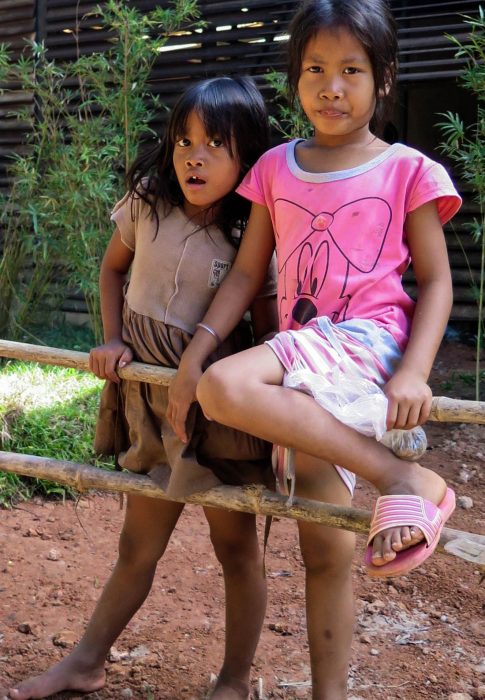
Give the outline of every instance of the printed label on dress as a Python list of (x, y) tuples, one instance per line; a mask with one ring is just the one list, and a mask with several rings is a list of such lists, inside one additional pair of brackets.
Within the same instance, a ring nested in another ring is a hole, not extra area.
[(213, 259), (211, 265), (208, 283), (209, 288), (215, 288), (219, 286), (233, 265), (229, 262), (216, 259)]

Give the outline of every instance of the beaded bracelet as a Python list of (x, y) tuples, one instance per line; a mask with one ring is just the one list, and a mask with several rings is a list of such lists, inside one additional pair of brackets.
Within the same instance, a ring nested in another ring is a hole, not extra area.
[(212, 335), (215, 339), (217, 343), (217, 345), (220, 345), (222, 341), (221, 340), (218, 334), (213, 328), (206, 324), (201, 322), (196, 324), (197, 329), (198, 328), (202, 328), (203, 329)]

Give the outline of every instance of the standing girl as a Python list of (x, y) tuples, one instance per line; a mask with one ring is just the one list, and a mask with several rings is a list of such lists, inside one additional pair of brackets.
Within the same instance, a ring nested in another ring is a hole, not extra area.
[[(233, 190), (268, 145), (268, 122), (262, 97), (250, 79), (222, 77), (206, 80), (188, 89), (175, 105), (162, 144), (135, 162), (129, 175), (129, 192), (115, 207), (111, 218), (117, 225), (101, 265), (100, 284), (105, 344), (91, 351), (90, 367), (97, 376), (108, 380), (103, 392), (96, 442), (98, 451), (115, 454), (121, 467), (151, 475), (171, 496), (180, 497), (226, 482), (239, 483), (261, 480), (270, 462), (270, 444), (206, 420), (196, 405), (191, 408), (188, 445), (180, 442), (166, 421), (167, 388), (138, 382), (119, 381), (116, 370), (134, 360), (174, 368), (207, 309), (222, 278), (232, 264), (251, 205)], [(105, 684), (104, 662), (111, 646), (144, 601), (151, 588), (158, 561), (164, 553), (184, 504), (129, 495), (117, 563), (81, 640), (69, 656), (43, 674), (22, 683), (8, 693), (17, 700), (46, 697), (63, 690), (96, 691)], [(223, 568), (226, 596), (226, 641), (224, 661), (211, 700), (247, 700), (249, 693), (249, 673), (265, 613), (266, 593), (262, 562), (258, 547), (254, 515), (205, 508), (212, 543)], [(275, 282), (269, 274), (252, 309), (254, 337), (259, 338), (276, 328)], [(219, 357), (250, 345), (241, 326), (219, 350)], [(125, 296), (123, 291), (130, 267), (131, 275)]]
[[(436, 546), (442, 526), (454, 509), (454, 495), (439, 475), (414, 463), (401, 460), (381, 443), (350, 428), (319, 405), (320, 388), (347, 383), (351, 389), (361, 381), (382, 386), (388, 401), (387, 428), (409, 429), (427, 420), (432, 396), (426, 382), (448, 319), (452, 301), (451, 278), (442, 226), (457, 210), (461, 202), (444, 168), (417, 151), (399, 143), (389, 145), (375, 135), (393, 93), (397, 66), (397, 41), (395, 24), (385, 0), (310, 0), (302, 4), (289, 29), (289, 84), (314, 128), (314, 137), (283, 144), (264, 154), (237, 190), (253, 201), (249, 223), (238, 257), (181, 361), (168, 412), (177, 433), (185, 440), (184, 419), (206, 355), (230, 332), (259, 287), (275, 246), (277, 254), (280, 334), (266, 344), (212, 365), (198, 383), (197, 396), (207, 416), (296, 452), (296, 494), (348, 506), (356, 474), (371, 482), (381, 492), (374, 514), (366, 557), (367, 572), (381, 577), (403, 573), (423, 562)], [(299, 522), (300, 543), (306, 571), (307, 613), (314, 700), (345, 699), (353, 616), (350, 568), (354, 543), (352, 534)], [(403, 291), (402, 277), (411, 260), (419, 291), (416, 305)], [(278, 464), (278, 474), (286, 477), (285, 464)]]

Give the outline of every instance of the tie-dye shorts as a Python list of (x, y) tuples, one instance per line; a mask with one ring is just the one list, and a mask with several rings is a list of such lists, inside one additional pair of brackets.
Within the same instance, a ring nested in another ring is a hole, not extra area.
[[(381, 388), (393, 374), (402, 356), (402, 352), (390, 333), (370, 320), (355, 319), (334, 324), (326, 316), (313, 319), (301, 329), (280, 332), (272, 339), (266, 342), (276, 355), (285, 369), (283, 385), (312, 395), (318, 403), (328, 410), (338, 419), (362, 433), (380, 440), (391, 433), (405, 433), (420, 445), (420, 454), (425, 448), (425, 435), (421, 428), (416, 428), (411, 431), (391, 431), (386, 434), (387, 400)], [(293, 450), (275, 446), (273, 452), (273, 463), (279, 491), (293, 498), (294, 486), (294, 455)], [(355, 487), (355, 475), (344, 467), (333, 465), (352, 495)]]

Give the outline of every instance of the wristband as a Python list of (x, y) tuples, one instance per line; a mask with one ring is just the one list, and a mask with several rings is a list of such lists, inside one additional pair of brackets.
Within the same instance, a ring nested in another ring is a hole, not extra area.
[(213, 328), (206, 324), (201, 322), (196, 324), (196, 328), (201, 328), (210, 333), (216, 340), (218, 347), (222, 342), (218, 334)]

